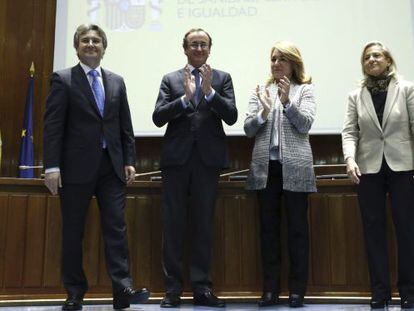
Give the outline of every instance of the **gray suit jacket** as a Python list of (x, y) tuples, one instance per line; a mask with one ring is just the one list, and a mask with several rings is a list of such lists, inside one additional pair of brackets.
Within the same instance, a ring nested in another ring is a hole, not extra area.
[[(273, 122), (279, 122), (281, 157), (283, 180), (283, 189), (298, 192), (316, 192), (316, 188), (315, 177), (313, 167), (313, 160), (308, 133), (313, 123), (316, 110), (313, 85), (307, 84), (299, 85), (291, 83), (289, 95), (291, 106), (286, 112), (280, 113), (278, 121), (273, 119), (273, 107), (265, 123), (259, 124), (257, 116), (262, 107), (254, 91), (251, 96), (249, 103), (248, 113), (244, 123), (244, 131), (248, 137), (255, 137), (255, 142), (253, 150), (251, 166), (247, 180), (247, 189), (254, 190), (265, 189), (267, 182), (269, 161), (270, 143), (270, 138), (272, 134)], [(273, 83), (269, 88), (270, 95), (276, 103), (277, 90), (277, 86)]]
[(382, 124), (380, 126), (370, 94), (366, 87), (358, 88), (349, 94), (342, 136), (344, 159), (353, 157), (357, 163), (362, 174), (377, 173), (380, 169), (384, 156), (390, 168), (394, 171), (405, 171), (414, 169), (414, 84), (410, 82), (397, 78), (393, 78), (389, 83)]

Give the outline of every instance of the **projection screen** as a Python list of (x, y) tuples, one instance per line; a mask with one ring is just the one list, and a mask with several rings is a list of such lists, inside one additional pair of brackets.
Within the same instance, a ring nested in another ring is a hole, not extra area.
[(263, 84), (269, 76), (270, 49), (275, 41), (286, 40), (294, 42), (300, 49), (305, 62), (305, 69), (312, 76), (317, 95), (317, 117), (311, 132), (315, 134), (329, 134), (340, 133), (348, 92), (356, 87), (361, 78), (360, 52), (367, 41), (378, 40), (386, 44), (394, 55), (400, 75), (409, 80), (414, 80), (414, 51), (413, 12), (414, 0), (57, 0), (54, 70), (74, 66), (78, 61), (73, 45), (73, 33), (78, 25), (84, 23), (97, 23), (106, 31), (109, 43), (101, 65), (123, 76), (126, 82), (135, 136), (162, 136), (166, 128), (157, 128), (152, 122), (152, 115), (162, 76), (167, 73), (183, 67), (187, 62), (181, 45), (183, 36), (190, 28), (199, 27), (208, 31), (212, 37), (213, 44), (208, 62), (212, 67), (232, 73), (239, 116), (237, 124), (224, 127), (228, 135), (244, 135), (243, 126), (249, 96), (257, 84)]

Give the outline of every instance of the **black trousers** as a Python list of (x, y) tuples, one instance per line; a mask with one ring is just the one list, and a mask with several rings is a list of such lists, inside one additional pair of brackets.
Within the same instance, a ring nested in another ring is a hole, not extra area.
[(280, 291), (280, 281), (281, 259), (280, 226), (281, 221), (282, 197), (283, 197), (287, 218), (288, 232), (288, 247), (290, 263), (289, 270), (289, 289), (290, 293), (305, 295), (308, 277), (309, 240), (308, 217), (308, 193), (287, 191), (283, 189), (282, 164), (278, 161), (270, 161), (268, 179), (266, 188), (257, 192), (260, 208), (261, 230), (261, 243), (263, 278), (263, 291), (269, 291), (277, 293)]
[(398, 250), (398, 286), (400, 297), (406, 299), (414, 299), (414, 178), (414, 171), (393, 172), (384, 159), (381, 168), (379, 172), (375, 174), (363, 174), (360, 179), (360, 183), (358, 186), (358, 196), (364, 231), (372, 291), (372, 296), (376, 299), (385, 299), (391, 297), (391, 289), (389, 275), (389, 269), (387, 249), (386, 220), (386, 194), (389, 193), (391, 201), (393, 221), (395, 228)]
[(64, 286), (69, 294), (83, 294), (89, 289), (82, 263), (82, 244), (86, 217), (92, 196), (95, 195), (99, 204), (101, 227), (105, 248), (105, 254), (107, 270), (112, 281), (113, 291), (116, 292), (132, 285), (129, 269), (129, 257), (127, 239), (126, 224), (124, 218), (125, 196), (125, 185), (116, 175), (107, 151), (103, 150), (98, 174), (93, 182), (85, 184), (72, 184), (64, 183), (60, 193), (63, 226), (62, 241), (62, 274)]
[(163, 224), (164, 228), (163, 237), (163, 265), (165, 278), (166, 292), (170, 293), (181, 294), (183, 289), (183, 245), (188, 216), (191, 220), (190, 234), (191, 238), (190, 278), (194, 293), (200, 293), (211, 290), (212, 285), (209, 276), (211, 258), (212, 226), (219, 176), (219, 168), (213, 168), (205, 166), (196, 147), (194, 146), (190, 158), (186, 164), (178, 167), (170, 167), (162, 169), (163, 191)]

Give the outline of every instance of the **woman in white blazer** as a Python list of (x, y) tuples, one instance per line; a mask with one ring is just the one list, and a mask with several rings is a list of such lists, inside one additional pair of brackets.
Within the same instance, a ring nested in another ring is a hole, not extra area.
[(401, 300), (401, 308), (414, 308), (414, 154), (414, 84), (397, 77), (395, 61), (389, 51), (381, 42), (370, 42), (364, 46), (361, 61), (364, 77), (360, 87), (349, 94), (348, 102), (342, 135), (343, 151), (349, 177), (356, 184), (364, 231), (372, 291), (371, 308), (375, 309), (387, 306), (391, 297), (391, 289), (389, 277), (386, 235), (386, 195), (391, 196), (392, 214), (398, 245), (398, 287)]
[(258, 303), (260, 307), (277, 304), (280, 290), (280, 271), (281, 265), (280, 242), (280, 221), (283, 195), (288, 225), (288, 243), (290, 263), (289, 280), (289, 306), (294, 307), (302, 307), (308, 279), (308, 259), (309, 253), (308, 230), (308, 194), (316, 191), (316, 187), (312, 154), (308, 133), (314, 121), (316, 108), (313, 85), (310, 78), (305, 74), (303, 60), (297, 47), (290, 42), (280, 41), (272, 47), (270, 55), (270, 67), (272, 75), (265, 86), (258, 86), (250, 97), (247, 116), (244, 123), (244, 129), (247, 136), (255, 138), (251, 164), (246, 184), (248, 190), (256, 190), (260, 207), (262, 264), (263, 276), (263, 294)]

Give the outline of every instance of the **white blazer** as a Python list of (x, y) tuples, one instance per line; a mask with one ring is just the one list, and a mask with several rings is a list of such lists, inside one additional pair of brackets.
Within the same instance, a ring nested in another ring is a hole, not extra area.
[(393, 171), (405, 171), (414, 169), (414, 84), (399, 78), (392, 78), (388, 87), (388, 90), (381, 127), (369, 92), (365, 86), (352, 91), (349, 95), (348, 101), (342, 134), (342, 142), (344, 158), (353, 157), (358, 165), (362, 174), (376, 173), (380, 170), (383, 157), (385, 157), (387, 163)]

